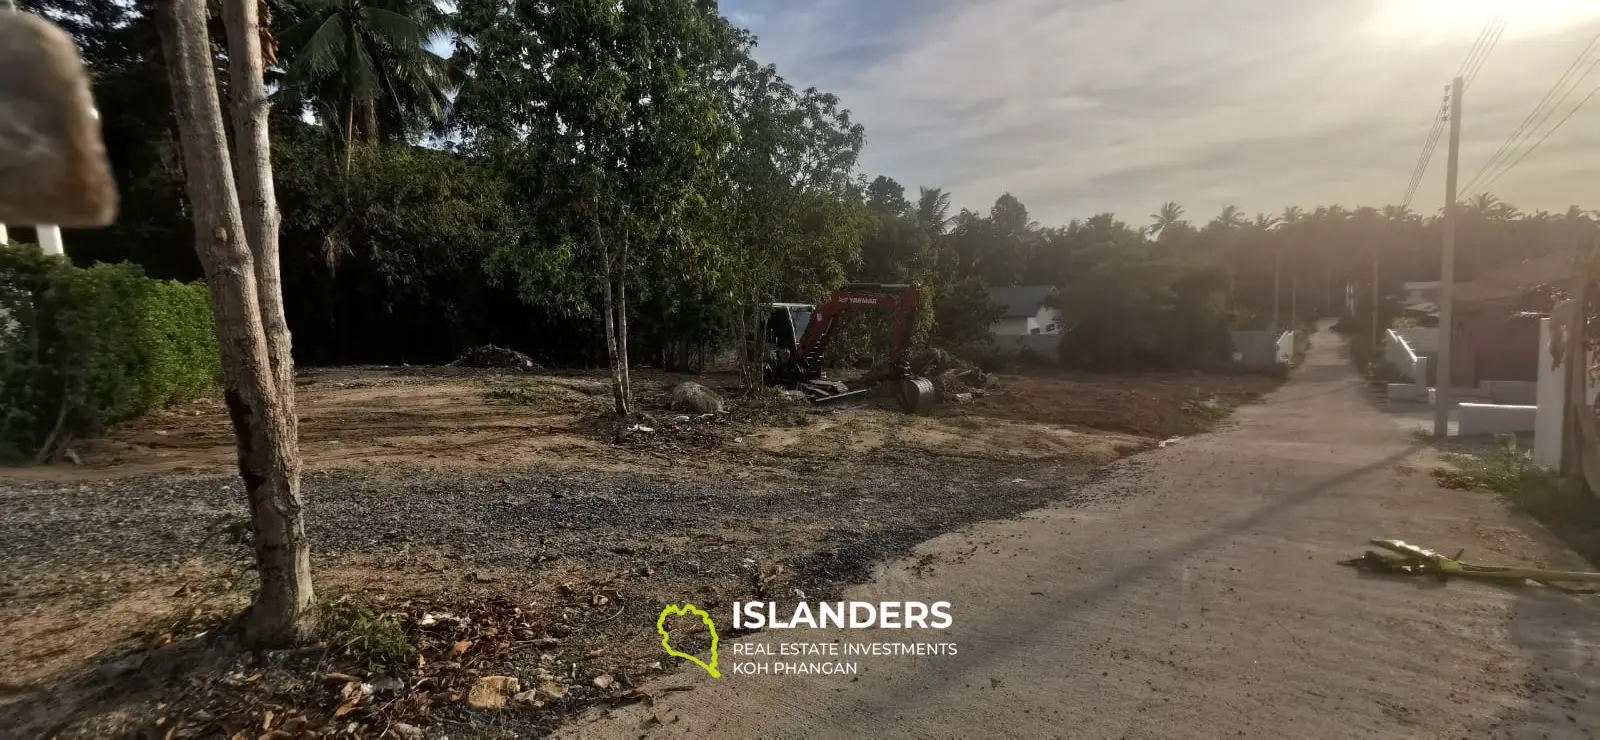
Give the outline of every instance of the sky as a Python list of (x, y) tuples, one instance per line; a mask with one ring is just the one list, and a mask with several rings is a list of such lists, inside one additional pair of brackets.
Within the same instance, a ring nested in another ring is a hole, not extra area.
[[(1230, 203), (1252, 213), (1328, 204), (1377, 206), (1400, 203), (1447, 86), (1490, 18), (1503, 18), (1506, 28), (1463, 98), (1460, 180), (1466, 186), (1561, 77), (1586, 50), (1567, 97), (1505, 163), (1521, 155), (1600, 84), (1599, 0), (790, 0), (722, 0), (723, 13), (758, 36), (757, 58), (772, 62), (791, 83), (837, 93), (867, 131), (862, 170), (895, 178), (914, 196), (918, 186), (944, 187), (958, 206), (985, 211), (1001, 193), (1012, 192), (1047, 226), (1109, 210), (1139, 225), (1166, 199), (1183, 204), (1191, 221), (1205, 222)], [(1600, 94), (1492, 186), (1495, 195), (1526, 210), (1600, 207)], [(1447, 141), (1442, 140), (1411, 204), (1418, 212), (1435, 212), (1444, 202)]]

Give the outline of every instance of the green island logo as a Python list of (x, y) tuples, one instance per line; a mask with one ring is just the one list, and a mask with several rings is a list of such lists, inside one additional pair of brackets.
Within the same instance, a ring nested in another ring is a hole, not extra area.
[[(669, 604), (662, 610), (657, 622), (657, 630), (662, 638), (661, 644), (670, 656), (686, 659), (705, 669), (712, 678), (722, 678), (717, 668), (718, 658), (718, 637), (715, 625), (708, 613), (690, 604), (676, 605)], [(710, 660), (709, 664), (702, 661), (693, 655), (676, 650), (670, 644), (670, 637), (665, 624), (667, 617), (686, 614), (698, 616), (710, 631)]]

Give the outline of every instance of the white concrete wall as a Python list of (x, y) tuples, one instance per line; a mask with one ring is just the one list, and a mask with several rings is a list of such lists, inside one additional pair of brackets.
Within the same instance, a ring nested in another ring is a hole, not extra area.
[(1034, 329), (1038, 329), (1040, 334), (1047, 335), (1055, 335), (1060, 333), (1061, 329), (1058, 310), (1041, 305), (1029, 328), (1030, 335)]
[(1425, 363), (1425, 358), (1419, 357), (1409, 346), (1403, 337), (1391, 328), (1387, 332), (1384, 344), (1385, 359), (1399, 369), (1406, 379), (1415, 384), (1425, 383), (1426, 375), (1426, 366), (1419, 363)]
[[(1534, 430), (1535, 436), (1534, 460), (1536, 464), (1549, 468), (1559, 468), (1561, 456), (1564, 412), (1567, 403), (1565, 383), (1565, 367), (1553, 368), (1550, 353), (1550, 345), (1553, 340), (1553, 319), (1547, 318), (1540, 321), (1540, 348), (1536, 397), (1537, 407)], [(1588, 385), (1586, 402), (1592, 407), (1597, 393), (1600, 389), (1591, 379)], [(1587, 360), (1592, 364), (1594, 359), (1592, 355)]]
[(1467, 403), (1460, 403), (1457, 409), (1458, 435), (1462, 437), (1485, 436), (1530, 432), (1535, 431), (1538, 407), (1529, 405), (1510, 405)]
[(1003, 337), (1025, 335), (1029, 333), (1029, 323), (1034, 317), (1015, 317), (996, 320), (990, 329), (993, 334)]
[(1295, 332), (1291, 331), (1286, 331), (1278, 337), (1276, 344), (1276, 361), (1281, 364), (1291, 364), (1296, 353), (1297, 343)]

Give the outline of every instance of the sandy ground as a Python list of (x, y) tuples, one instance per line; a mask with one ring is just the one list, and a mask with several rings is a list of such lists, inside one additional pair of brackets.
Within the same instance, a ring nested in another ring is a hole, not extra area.
[[(930, 417), (911, 417), (891, 409), (746, 408), (737, 401), (737, 378), (726, 373), (698, 376), (641, 371), (634, 373), (639, 408), (659, 432), (619, 441), (602, 419), (611, 398), (600, 371), (541, 375), (441, 368), (332, 368), (303, 371), (297, 387), (302, 453), (307, 470), (382, 469), (396, 464), (433, 470), (483, 471), (539, 465), (572, 470), (645, 471), (693, 478), (731, 474), (744, 479), (795, 467), (796, 460), (862, 461), (887, 451), (1000, 460), (1072, 459), (1104, 463), (1154, 440), (1199, 432), (1236, 405), (1252, 400), (1278, 383), (1266, 377), (1175, 374), (1112, 376), (1046, 374), (1002, 376), (1001, 389), (969, 404), (941, 404)], [(231, 472), (233, 464), (232, 430), (218, 399), (153, 412), (74, 447), (82, 464), (0, 469), (0, 483), (94, 482), (140, 475)], [(674, 423), (675, 413), (666, 408), (666, 389), (683, 380), (698, 381), (734, 399), (734, 412), (719, 420)]]
[(863, 601), (950, 601), (954, 624), (946, 630), (770, 630), (721, 644), (722, 656), (734, 655), (737, 643), (955, 642), (955, 657), (860, 657), (856, 676), (731, 675), (715, 680), (691, 666), (647, 686), (655, 700), (591, 714), (562, 733), (572, 737), (704, 736), (819, 737), (1484, 737), (1540, 738), (1593, 737), (1600, 724), (1600, 621), (1595, 598), (1464, 582), (1436, 583), (1361, 574), (1334, 564), (1361, 552), (1371, 537), (1396, 537), (1483, 560), (1582, 569), (1582, 564), (1539, 529), (1488, 494), (1440, 490), (1428, 475), (1437, 455), (1362, 398), (1363, 387), (1339, 355), (1339, 339), (1323, 332), (1292, 382), (1261, 405), (1243, 408), (1234, 427), (1121, 461), (1074, 505), (1047, 507), (1015, 520), (982, 524), (929, 541), (843, 597)]
[[(472, 723), (448, 693), (484, 670), (530, 674), (529, 660), (560, 659), (580, 673), (620, 677), (608, 692), (579, 681), (567, 700), (506, 718), (510, 732), (541, 731), (592, 703), (613, 698), (663, 671), (653, 624), (661, 603), (688, 595), (709, 606), (766, 595), (833, 594), (929, 538), (978, 522), (1012, 516), (1072, 497), (1098, 467), (1169, 438), (1197, 433), (1277, 383), (1267, 378), (1176, 374), (1117, 377), (1060, 375), (1006, 376), (999, 391), (967, 404), (945, 404), (927, 418), (874, 408), (835, 411), (740, 404), (723, 417), (681, 420), (664, 406), (665, 388), (686, 376), (638, 372), (640, 418), (657, 432), (626, 433), (605, 419), (607, 388), (598, 373), (540, 374), (358, 368), (306, 372), (299, 389), (310, 535), (319, 594), (352, 596), (414, 617), (443, 608), (503, 620), (511, 606), (534, 611), (527, 630), (560, 638), (560, 648), (489, 653), (466, 662), (426, 651), (431, 664), (460, 663), (421, 698), (448, 705), (427, 720)], [(221, 406), (210, 402), (162, 411), (75, 447), (83, 464), (0, 470), (0, 622), (0, 727), (73, 727), (65, 736), (94, 737), (161, 719), (185, 737), (263, 726), (267, 702), (325, 718), (338, 702), (291, 681), (277, 693), (209, 696), (215, 676), (188, 665), (200, 692), (175, 679), (136, 681), (127, 668), (180, 651), (246, 602), (253, 584), (224, 528), (246, 516)], [(398, 716), (388, 707), (371, 707), (346, 717), (375, 733)], [(726, 391), (732, 377), (694, 378)]]

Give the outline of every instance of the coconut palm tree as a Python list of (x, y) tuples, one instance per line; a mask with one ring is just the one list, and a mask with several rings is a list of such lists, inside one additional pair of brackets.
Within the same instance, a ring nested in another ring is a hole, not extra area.
[(936, 238), (945, 234), (949, 229), (952, 219), (949, 213), (951, 206), (951, 195), (940, 188), (921, 187), (916, 214), (917, 224), (931, 238)]
[(451, 86), (448, 62), (426, 48), (430, 40), (445, 30), (446, 16), (432, 0), (282, 0), (278, 13), (282, 30), (277, 34), (279, 52), (284, 60), (283, 94), (303, 108), (309, 108), (325, 122), (342, 130), (348, 148), (359, 134), (371, 143), (382, 137), (401, 137), (443, 120)]
[(1156, 213), (1150, 215), (1151, 224), (1145, 229), (1152, 239), (1158, 239), (1170, 227), (1183, 223), (1184, 208), (1174, 201), (1165, 201)]

